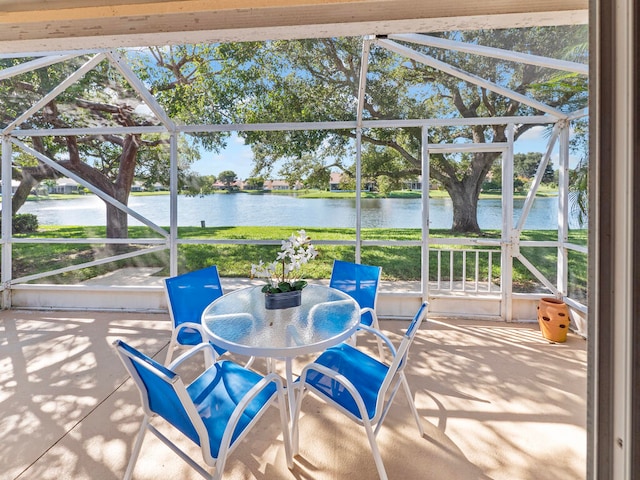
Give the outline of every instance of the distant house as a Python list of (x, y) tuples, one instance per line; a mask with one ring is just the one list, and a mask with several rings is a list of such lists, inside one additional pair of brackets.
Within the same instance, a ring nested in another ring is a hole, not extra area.
[[(404, 182), (404, 188), (408, 189), (409, 190), (421, 190), (422, 188), (422, 175), (419, 175), (418, 177), (408, 181)], [(430, 183), (429, 186), (429, 190), (435, 190), (438, 188), (436, 183)]]
[(339, 172), (330, 172), (329, 188), (331, 191), (335, 191), (340, 190), (340, 184), (342, 180), (343, 176), (343, 174)]
[(418, 177), (404, 182), (404, 188), (408, 190), (421, 190), (422, 188), (422, 175), (418, 176)]
[[(213, 184), (213, 188), (216, 190), (224, 190), (228, 189), (228, 187), (225, 183), (218, 181), (217, 181)], [(231, 190), (239, 190), (241, 187), (241, 183), (243, 182), (237, 181), (236, 181), (231, 184)]]
[(75, 194), (79, 193), (79, 189), (80, 187), (77, 182), (71, 179), (64, 177), (66, 178), (59, 178), (55, 180), (55, 183), (48, 185), (48, 193), (53, 194)]
[(288, 190), (291, 188), (288, 182), (284, 181), (286, 180), (276, 179), (278, 180), (266, 180), (264, 184), (264, 189), (269, 190)]
[[(11, 192), (14, 193), (16, 192), (20, 184), (20, 181), (12, 179), (11, 182)], [(0, 183), (0, 195), (2, 192), (2, 187)]]
[[(340, 185), (344, 177), (343, 173), (337, 172), (331, 172), (330, 177), (329, 187), (331, 191), (337, 191), (341, 190)], [(407, 190), (422, 190), (422, 176), (420, 175), (410, 180), (407, 180), (402, 183), (402, 187)], [(375, 181), (368, 180), (364, 182), (362, 189), (366, 191), (377, 191), (377, 185)], [(435, 188), (432, 184), (429, 188)]]
[[(330, 191), (338, 191), (342, 190), (341, 184), (344, 179), (344, 174), (340, 172), (331, 172), (330, 174), (329, 187)], [(367, 191), (374, 191), (377, 189), (377, 185), (375, 181), (367, 180), (363, 182), (362, 190)], [(353, 191), (352, 189), (348, 191)]]

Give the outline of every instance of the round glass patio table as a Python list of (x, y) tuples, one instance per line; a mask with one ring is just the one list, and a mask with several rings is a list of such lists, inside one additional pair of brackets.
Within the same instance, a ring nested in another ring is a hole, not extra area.
[[(261, 286), (244, 288), (226, 294), (212, 302), (202, 313), (202, 327), (212, 343), (233, 353), (245, 355), (279, 359), (285, 360), (287, 386), (293, 386), (292, 359), (299, 355), (320, 352), (349, 338), (355, 333), (360, 321), (360, 307), (353, 298), (340, 291), (329, 287), (317, 285), (309, 285), (302, 290), (301, 306), (275, 310), (265, 310), (265, 294), (261, 292)], [(288, 396), (290, 415), (293, 411), (294, 396), (290, 392)]]

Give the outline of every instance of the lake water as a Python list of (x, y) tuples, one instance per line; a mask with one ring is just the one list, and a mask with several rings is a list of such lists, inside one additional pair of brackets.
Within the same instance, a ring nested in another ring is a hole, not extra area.
[[(356, 219), (355, 199), (305, 199), (283, 195), (216, 194), (203, 197), (178, 196), (178, 226), (200, 226), (203, 220), (208, 227), (223, 226), (289, 226), (354, 228)], [(90, 195), (67, 200), (29, 201), (21, 208), (20, 212), (37, 214), (40, 225), (104, 225), (106, 217), (104, 203), (97, 196)], [(362, 199), (361, 206), (362, 228), (421, 228), (421, 199)], [(131, 196), (128, 206), (159, 226), (169, 226), (169, 195)], [(528, 229), (557, 229), (558, 197), (536, 198), (524, 228)], [(502, 207), (499, 199), (479, 200), (478, 211), (478, 220), (481, 229), (501, 229)], [(430, 228), (452, 228), (452, 205), (450, 199), (430, 199)], [(523, 200), (516, 200), (514, 215), (514, 225), (520, 216)], [(570, 219), (570, 227), (580, 228), (575, 219)], [(130, 217), (130, 225), (141, 225), (136, 219)]]

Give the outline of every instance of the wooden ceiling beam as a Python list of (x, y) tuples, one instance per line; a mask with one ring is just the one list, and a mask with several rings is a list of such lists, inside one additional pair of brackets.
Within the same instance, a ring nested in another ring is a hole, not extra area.
[(499, 28), (586, 23), (588, 15), (588, 0), (532, 0), (528, 2), (517, 2), (506, 0), (468, 0), (464, 2), (443, 2), (438, 0), (146, 0), (23, 0), (0, 0), (0, 53), (40, 52), (84, 48), (107, 48), (186, 43), (258, 40), (442, 31), (456, 29)]

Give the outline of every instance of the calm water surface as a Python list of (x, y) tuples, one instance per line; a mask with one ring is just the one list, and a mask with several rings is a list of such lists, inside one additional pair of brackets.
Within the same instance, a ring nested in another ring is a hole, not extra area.
[[(217, 194), (204, 197), (178, 196), (178, 226), (200, 226), (203, 220), (207, 226), (289, 226), (354, 228), (356, 219), (355, 199), (303, 199), (292, 196), (278, 195)], [(67, 200), (29, 201), (21, 208), (20, 213), (32, 213), (37, 215), (41, 225), (104, 225), (106, 216), (104, 202), (94, 195)], [(362, 228), (419, 228), (421, 224), (421, 199), (361, 199)], [(131, 196), (128, 206), (158, 225), (166, 227), (169, 223), (169, 195)], [(525, 229), (557, 229), (558, 197), (536, 198), (525, 225)], [(478, 220), (481, 229), (500, 229), (502, 224), (502, 211), (500, 199), (479, 200), (478, 211)], [(430, 228), (450, 228), (452, 223), (452, 205), (450, 199), (430, 199)], [(514, 224), (519, 219), (524, 200), (516, 200), (514, 215)], [(575, 219), (570, 219), (570, 227), (580, 228)], [(130, 217), (130, 225), (141, 225), (136, 219)]]

